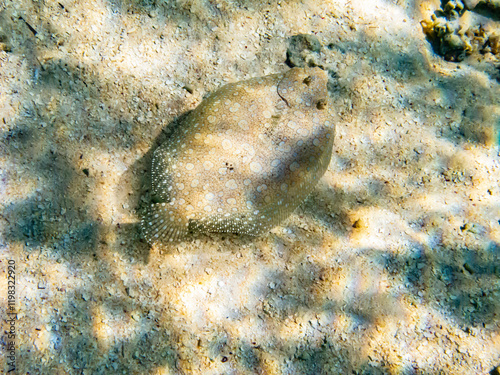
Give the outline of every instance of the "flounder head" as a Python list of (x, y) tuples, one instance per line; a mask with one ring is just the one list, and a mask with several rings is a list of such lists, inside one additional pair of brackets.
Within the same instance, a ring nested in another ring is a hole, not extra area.
[(286, 73), (278, 85), (278, 93), (283, 100), (292, 108), (311, 107), (315, 106), (318, 109), (323, 109), (327, 102), (328, 97), (327, 86), (328, 77), (327, 72), (319, 68), (302, 69), (300, 68), (293, 68)]

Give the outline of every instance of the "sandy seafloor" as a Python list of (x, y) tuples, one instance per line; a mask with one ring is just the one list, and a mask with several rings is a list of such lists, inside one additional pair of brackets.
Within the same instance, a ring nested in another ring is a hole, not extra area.
[[(0, 270), (2, 329), (0, 367), (7, 369), (6, 334), (7, 260), (16, 260), (17, 374), (498, 374), (500, 362), (500, 204), (498, 127), (500, 123), (500, 95), (496, 57), (491, 54), (454, 63), (437, 56), (424, 36), (419, 22), (434, 12), (440, 2), (387, 1), (113, 0), (3, 0), (0, 16), (0, 227)], [(260, 238), (221, 235), (200, 236), (167, 246), (150, 248), (140, 236), (138, 225), (152, 149), (165, 138), (165, 128), (181, 115), (196, 107), (204, 96), (226, 83), (286, 71), (285, 56), (290, 36), (302, 33), (316, 34), (323, 47), (317, 58), (337, 75), (338, 84), (332, 92), (340, 118), (330, 167), (306, 202), (285, 222)]]

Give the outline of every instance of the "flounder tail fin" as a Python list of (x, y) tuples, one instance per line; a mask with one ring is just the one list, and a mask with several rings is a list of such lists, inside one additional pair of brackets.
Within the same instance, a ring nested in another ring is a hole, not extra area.
[(189, 222), (178, 214), (177, 210), (168, 203), (152, 203), (147, 209), (143, 216), (140, 224), (143, 237), (144, 237), (149, 244), (172, 242), (181, 240), (187, 235), (188, 231)]

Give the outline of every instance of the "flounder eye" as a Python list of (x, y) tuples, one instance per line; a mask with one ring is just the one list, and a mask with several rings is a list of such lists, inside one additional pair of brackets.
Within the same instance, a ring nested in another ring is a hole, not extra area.
[(312, 78), (313, 77), (310, 76), (306, 77), (303, 81), (304, 84), (308, 85), (312, 82)]
[(319, 100), (316, 104), (316, 106), (318, 110), (322, 110), (326, 108), (327, 104), (326, 100), (323, 99)]

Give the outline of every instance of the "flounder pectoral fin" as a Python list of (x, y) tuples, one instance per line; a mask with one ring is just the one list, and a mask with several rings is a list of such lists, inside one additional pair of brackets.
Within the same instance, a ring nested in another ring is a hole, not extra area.
[(147, 209), (141, 221), (141, 229), (143, 236), (150, 245), (157, 243), (161, 243), (177, 241), (183, 239), (188, 232), (189, 221), (184, 216), (179, 214), (178, 210), (168, 203), (152, 203)]

